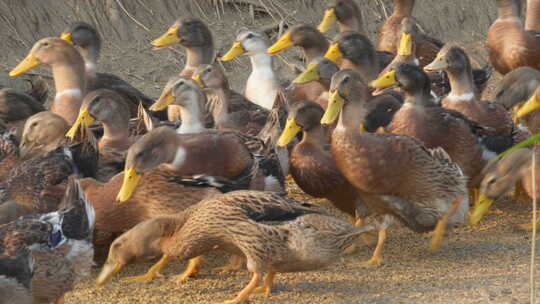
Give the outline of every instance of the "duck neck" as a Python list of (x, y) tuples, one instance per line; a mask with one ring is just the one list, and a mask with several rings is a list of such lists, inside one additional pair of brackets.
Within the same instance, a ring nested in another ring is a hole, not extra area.
[(129, 113), (122, 113), (115, 110), (115, 115), (113, 118), (100, 121), (103, 125), (104, 133), (101, 140), (108, 142), (106, 143), (121, 144), (126, 143), (129, 137)]
[(326, 140), (326, 128), (324, 128), (319, 124), (316, 125), (316, 126), (308, 130), (303, 132), (302, 143), (306, 143), (315, 145), (316, 146), (323, 146)]
[(540, 30), (540, 1), (536, 0), (528, 0), (527, 2), (527, 6), (525, 24), (525, 29), (528, 30), (533, 30), (537, 31)]
[(250, 56), (250, 58), (252, 69), (252, 75), (257, 75), (258, 78), (265, 79), (269, 79), (276, 80), (276, 76), (273, 69), (273, 61), (272, 56), (266, 53), (257, 53)]
[(516, 18), (520, 18), (521, 16), (521, 0), (497, 0), (497, 9), (498, 19)]
[(363, 92), (362, 96), (353, 96), (349, 97), (342, 109), (337, 123), (336, 130), (341, 130), (352, 131), (357, 132), (360, 125), (362, 121), (362, 117), (364, 117), (365, 111), (362, 104), (368, 100), (368, 94)]
[(56, 91), (55, 99), (51, 108), (52, 111), (64, 117), (71, 125), (74, 121), (82, 103), (83, 96), (85, 95), (86, 86), (84, 70), (84, 66), (81, 61), (81, 65), (75, 65), (66, 63), (56, 64), (51, 67), (53, 75)]
[(182, 72), (189, 71), (192, 73), (196, 68), (202, 64), (212, 64), (214, 55), (214, 49), (212, 44), (207, 46), (194, 47), (186, 48), (186, 57), (187, 57), (185, 66)]
[(181, 126), (177, 129), (177, 133), (181, 134), (190, 133), (199, 133), (205, 130), (204, 121), (204, 110), (201, 104), (198, 100), (192, 100), (181, 107)]
[(164, 153), (164, 159), (162, 163), (166, 164), (167, 169), (176, 170), (180, 169), (181, 163), (180, 158), (185, 157), (185, 149), (182, 144), (181, 138), (177, 136), (173, 136), (168, 140), (166, 145), (163, 147)]
[(415, 0), (395, 0), (394, 3), (394, 10), (392, 15), (408, 17), (412, 15), (413, 7), (414, 9)]
[(433, 103), (431, 97), (431, 90), (428, 83), (428, 85), (423, 88), (422, 90), (418, 90), (413, 92), (406, 91), (405, 93), (405, 97), (404, 101), (405, 103), (424, 107), (433, 106)]
[(474, 88), (472, 72), (470, 68), (468, 68), (461, 71), (446, 71), (450, 82), (451, 90), (447, 98), (451, 100), (456, 99), (460, 100), (467, 99), (467, 100), (474, 99)]
[(96, 74), (97, 70), (97, 63), (99, 55), (99, 50), (97, 46), (92, 45), (86, 48), (82, 48), (78, 47), (79, 52), (83, 58), (85, 63), (85, 70), (86, 74), (90, 76), (94, 76)]
[(56, 64), (52, 66), (52, 70), (57, 96), (62, 93), (70, 91), (70, 92), (79, 91), (79, 96), (85, 93), (86, 86), (84, 72), (84, 67), (82, 64), (78, 65), (74, 65), (65, 63), (67, 64)]

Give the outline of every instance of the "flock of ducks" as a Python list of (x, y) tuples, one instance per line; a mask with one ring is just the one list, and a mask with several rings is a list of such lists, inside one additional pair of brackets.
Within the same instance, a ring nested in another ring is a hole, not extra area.
[[(515, 189), (517, 197), (531, 196), (536, 181), (531, 178), (531, 156), (534, 151), (523, 144), (506, 151), (540, 130), (540, 0), (529, 0), (526, 21), (521, 20), (521, 0), (496, 0), (498, 17), (489, 29), (487, 43), (491, 66), (474, 70), (465, 50), (454, 44), (446, 44), (421, 32), (412, 16), (415, 0), (394, 0), (394, 10), (381, 29), (377, 46), (366, 37), (361, 11), (353, 0), (330, 0), (319, 27), (303, 24), (290, 27), (273, 45), (262, 32), (242, 28), (221, 61), (228, 61), (244, 54), (249, 56), (252, 68), (243, 93), (232, 90), (223, 70), (215, 63), (213, 35), (205, 23), (195, 18), (180, 18), (152, 44), (156, 50), (180, 43), (188, 58), (180, 74), (171, 77), (157, 100), (147, 96), (116, 75), (98, 72), (101, 37), (92, 25), (76, 21), (58, 37), (41, 38), (9, 75), (18, 76), (40, 65), (51, 68), (56, 92), (49, 112), (43, 107), (49, 89), (41, 79), (33, 77), (31, 91), (24, 93), (7, 88), (0, 89), (0, 125), (4, 131), (0, 138), (0, 303), (62, 303), (64, 294), (91, 272), (94, 243), (110, 244), (109, 254), (96, 283), (103, 285), (122, 269), (139, 258), (162, 257), (146, 274), (125, 280), (144, 283), (155, 278), (172, 259), (189, 259), (187, 269), (175, 278), (181, 282), (197, 274), (203, 255), (219, 247), (233, 255), (225, 270), (239, 270), (244, 262), (253, 278), (229, 303), (244, 303), (254, 292), (269, 295), (276, 273), (315, 270), (334, 262), (344, 250), (354, 245), (360, 233), (377, 229), (378, 241), (372, 256), (364, 265), (380, 265), (387, 231), (396, 221), (419, 233), (433, 231), (431, 249), (439, 249), (447, 227), (478, 222), (496, 199)], [(273, 55), (291, 47), (301, 48), (307, 66), (290, 84), (281, 84), (273, 65)], [(285, 177), (289, 175), (310, 196), (324, 198), (355, 220), (351, 222), (329, 215), (313, 204), (286, 197)], [(496, 88), (493, 102), (479, 99), (493, 70), (505, 75)], [(324, 34), (336, 23), (339, 32), (330, 42)]]

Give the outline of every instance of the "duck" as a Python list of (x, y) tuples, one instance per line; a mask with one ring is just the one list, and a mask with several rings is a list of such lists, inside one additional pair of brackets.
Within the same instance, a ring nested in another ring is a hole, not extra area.
[[(147, 126), (139, 128), (140, 122), (143, 118), (130, 119), (130, 110), (128, 105), (122, 97), (114, 91), (107, 89), (97, 89), (87, 94), (84, 99), (76, 121), (65, 134), (65, 137), (72, 141), (78, 135), (81, 129), (90, 129), (94, 122), (100, 123), (103, 130), (102, 136), (98, 140), (97, 147), (99, 154), (96, 172), (93, 176), (102, 181), (106, 181), (123, 170), (125, 155), (130, 145), (134, 143), (140, 135), (145, 132)], [(152, 120), (150, 116), (146, 118)]]
[(44, 111), (30, 117), (25, 124), (23, 131), (22, 139), (19, 145), (19, 155), (21, 159), (30, 159), (39, 156), (43, 156), (54, 151), (63, 150), (74, 162), (77, 171), (84, 176), (94, 176), (96, 172), (96, 167), (98, 155), (98, 149), (96, 145), (95, 139), (90, 131), (85, 128), (81, 128), (73, 139), (67, 139), (64, 135), (69, 127), (66, 121), (60, 116), (49, 111)]
[(90, 274), (93, 263), (93, 257), (94, 251), (92, 241), (94, 218), (93, 210), (78, 183), (74, 178), (70, 178), (68, 182), (64, 197), (57, 210), (51, 212), (24, 217), (0, 226), (0, 257), (13, 257), (22, 252), (29, 251), (33, 263), (31, 279), (31, 289), (32, 303), (63, 303), (64, 294), (74, 288), (77, 283)]
[[(165, 33), (151, 42), (155, 50), (163, 49), (172, 45), (178, 43), (186, 50), (186, 64), (180, 72), (180, 76), (190, 77), (200, 64), (210, 64), (214, 62), (215, 58), (214, 44), (212, 34), (209, 28), (202, 20), (195, 18), (178, 18), (169, 28)], [(173, 105), (167, 108), (167, 116), (169, 121), (178, 121), (181, 115), (179, 107)]]
[(80, 127), (89, 128), (95, 120), (103, 125), (103, 134), (98, 143), (98, 147), (101, 155), (113, 154), (123, 156), (129, 147), (137, 138), (130, 136), (130, 110), (128, 105), (122, 97), (114, 91), (107, 89), (98, 89), (91, 92), (84, 97), (77, 119), (65, 135), (73, 139)]
[[(0, 223), (6, 223), (24, 215), (50, 212), (57, 209), (64, 195), (69, 176), (74, 175), (91, 176), (96, 168), (97, 160), (97, 150), (93, 149), (93, 143), (89, 141), (71, 145), (65, 142), (63, 135), (68, 127), (64, 119), (51, 112), (40, 112), (27, 120), (18, 153), (21, 158), (9, 172), (7, 177), (0, 185), (2, 194), (0, 206)], [(43, 144), (44, 140), (47, 143), (51, 142), (55, 144)], [(64, 131), (57, 133), (57, 128)]]
[(223, 62), (227, 62), (243, 54), (249, 56), (252, 70), (247, 80), (244, 92), (244, 96), (252, 102), (268, 110), (273, 108), (281, 88), (277, 73), (274, 69), (273, 57), (269, 55), (266, 51), (270, 46), (268, 38), (264, 33), (242, 27), (237, 33), (236, 40), (225, 54), (219, 58)]
[[(384, 52), (397, 53), (399, 44), (400, 44), (401, 34), (400, 27), (404, 18), (412, 18), (412, 13), (414, 8), (415, 0), (394, 0), (394, 8), (392, 14), (387, 19), (379, 31), (379, 36), (377, 49)], [(437, 39), (423, 34), (419, 34), (416, 43), (417, 41), (416, 55), (422, 67), (428, 64), (434, 60), (443, 43)]]
[[(212, 186), (191, 185), (186, 182), (182, 183), (172, 179), (178, 176), (174, 172), (161, 168), (155, 168), (142, 174), (137, 188), (125, 203), (119, 205), (116, 201), (116, 197), (122, 185), (124, 174), (120, 173), (103, 182), (91, 177), (83, 178), (79, 180), (85, 194), (95, 210), (95, 227), (96, 231), (119, 234), (129, 230), (139, 223), (157, 216), (175, 214), (205, 199), (222, 193), (219, 188)], [(193, 180), (209, 179), (209, 177), (188, 177)]]
[[(246, 256), (248, 270), (252, 275), (251, 280), (234, 299), (224, 303), (245, 303), (253, 293), (264, 293), (270, 295), (272, 286), (277, 273), (306, 271), (318, 269), (337, 261), (344, 248), (348, 247), (360, 234), (372, 228), (368, 226), (356, 227), (346, 222), (316, 210), (312, 204), (298, 201), (273, 193), (245, 190), (230, 192), (202, 202), (178, 214), (151, 219), (133, 228), (136, 234), (129, 231), (117, 239), (111, 247), (107, 260), (98, 277), (96, 283), (101, 286), (135, 257), (157, 252), (163, 253), (162, 258), (148, 271), (147, 276), (156, 276), (163, 267), (173, 258), (190, 259), (189, 267), (193, 272), (201, 259), (200, 256), (212, 250), (216, 245), (229, 252)], [(154, 245), (145, 252), (134, 252), (128, 248), (151, 247), (144, 245), (143, 239), (155, 240)], [(263, 275), (266, 271), (266, 275), (263, 282)], [(213, 231), (217, 226), (219, 231)]]
[(384, 74), (389, 70), (393, 68), (400, 62), (406, 62), (411, 64), (420, 65), (420, 62), (416, 54), (418, 35), (419, 35), (417, 25), (414, 19), (409, 17), (406, 17), (402, 19), (399, 29), (400, 33), (400, 39), (396, 54), (396, 55), (393, 59), (379, 74)]
[(17, 252), (4, 257), (5, 256), (0, 256), (0, 291), (3, 296), (2, 303), (32, 304), (33, 302), (31, 286), (34, 265), (31, 253), (28, 248), (23, 247)]
[(211, 32), (207, 25), (202, 20), (195, 18), (178, 18), (169, 28), (165, 33), (151, 42), (155, 50), (163, 49), (172, 45), (178, 42), (186, 51), (186, 63), (180, 74), (182, 76), (191, 76), (197, 67), (201, 64), (209, 64), (213, 63), (215, 58), (213, 37)]
[[(159, 166), (174, 173), (178, 176), (189, 176), (202, 174), (237, 181), (243, 184), (244, 188), (283, 192), (283, 176), (277, 159), (258, 155), (252, 149), (259, 144), (259, 150), (263, 144), (259, 139), (231, 131), (207, 130), (197, 133), (178, 134), (173, 128), (164, 126), (156, 128), (140, 137), (129, 149), (126, 156), (123, 183), (116, 200), (123, 203), (130, 198), (139, 183), (142, 174)], [(216, 154), (216, 150), (221, 152)]]
[(152, 111), (159, 111), (170, 106), (177, 106), (181, 111), (182, 122), (176, 130), (178, 134), (199, 133), (211, 128), (214, 124), (213, 118), (210, 113), (206, 112), (205, 107), (207, 100), (206, 94), (200, 89), (200, 85), (191, 78), (184, 76), (173, 76), (167, 82), (158, 99), (149, 109)]
[[(494, 201), (511, 191), (517, 184), (521, 184), (526, 194), (529, 198), (540, 195), (540, 190), (536, 186), (536, 194), (533, 190), (533, 184), (538, 185), (540, 181), (539, 156), (538, 152), (527, 148), (522, 148), (513, 151), (489, 163), (484, 170), (485, 172), (480, 188), (480, 195), (479, 202), (472, 211), (470, 217), (470, 223), (473, 225), (477, 224), (488, 211)], [(536, 159), (535, 174), (536, 180), (532, 180), (532, 154), (535, 153)], [(532, 229), (532, 224), (521, 225), (528, 230)]]
[(278, 142), (278, 146), (286, 146), (298, 133), (302, 132), (302, 140), (295, 145), (290, 154), (290, 173), (295, 182), (305, 193), (314, 197), (325, 197), (337, 208), (355, 218), (355, 205), (361, 201), (357, 191), (345, 178), (338, 169), (330, 152), (327, 142), (327, 131), (321, 126), (320, 121), (324, 113), (324, 109), (316, 103), (309, 101), (300, 101), (290, 106), (287, 122)]
[(331, 152), (338, 168), (345, 178), (360, 192), (363, 201), (371, 212), (376, 216), (374, 224), (379, 231), (378, 241), (372, 257), (363, 265), (380, 265), (382, 261), (382, 250), (388, 228), (396, 219), (402, 222), (413, 231), (420, 232), (434, 231), (431, 247), (435, 250), (440, 248), (446, 225), (458, 225), (466, 220), (469, 204), (467, 193), (467, 179), (460, 168), (442, 148), (428, 149), (421, 141), (407, 135), (390, 133), (381, 134), (365, 132), (362, 124), (366, 115), (365, 106), (370, 95), (368, 85), (362, 75), (353, 70), (348, 69), (340, 71), (333, 76), (330, 93), (329, 105), (321, 120), (321, 124), (330, 124), (339, 120), (331, 138)]
[(61, 116), (70, 124), (74, 123), (77, 117), (83, 98), (86, 93), (86, 81), (84, 67), (84, 62), (81, 56), (74, 46), (59, 38), (51, 37), (44, 38), (36, 42), (26, 57), (14, 69), (10, 71), (9, 76), (13, 77), (24, 73), (38, 66), (43, 65), (51, 67), (55, 84), (56, 94), (50, 110), (55, 113)]
[(519, 106), (519, 110), (515, 112), (515, 118), (523, 122), (527, 129), (529, 131), (535, 134), (540, 132), (540, 126), (539, 117), (540, 111), (537, 110), (540, 108), (539, 97), (540, 99), (540, 86), (534, 90), (532, 95), (527, 99), (525, 103)]
[(60, 38), (74, 45), (81, 55), (84, 60), (86, 80), (86, 89), (89, 92), (99, 89), (108, 89), (114, 91), (127, 101), (130, 109), (131, 117), (136, 117), (139, 102), (147, 109), (153, 103), (154, 99), (149, 97), (120, 77), (114, 74), (97, 72), (98, 61), (101, 49), (101, 37), (95, 27), (85, 22), (79, 21), (70, 24), (68, 28), (61, 33)]
[(528, 99), (532, 96), (536, 88), (540, 86), (540, 71), (531, 67), (525, 66), (517, 68), (506, 74), (503, 77), (497, 84), (494, 91), (494, 102), (503, 106), (506, 110), (516, 112), (516, 106), (523, 104)]
[(500, 137), (497, 139), (501, 145), (495, 152), (501, 153), (515, 144), (513, 136), (515, 127), (511, 115), (501, 105), (487, 101), (480, 101), (475, 92), (470, 61), (464, 50), (452, 44), (447, 44), (441, 50), (434, 61), (428, 65), (424, 67), (425, 71), (432, 72), (445, 71), (450, 81), (451, 91), (442, 101), (442, 106), (447, 109), (459, 112), (471, 120), (483, 126), (489, 127), (494, 129), (494, 135)]
[(366, 33), (364, 28), (362, 12), (353, 0), (330, 0), (325, 11), (323, 19), (319, 25), (318, 30), (323, 33), (326, 33), (334, 23), (337, 23), (340, 32), (352, 30), (365, 35)]
[(269, 114), (269, 110), (259, 106), (247, 99), (242, 95), (232, 90), (229, 85), (227, 78), (221, 69), (216, 65), (203, 64), (198, 67), (192, 76), (193, 80), (206, 91), (207, 97), (207, 109), (212, 115), (216, 129), (230, 129), (252, 135), (257, 135), (262, 129), (266, 123)]
[(497, 18), (489, 28), (486, 43), (489, 53), (489, 59), (495, 70), (504, 75), (517, 68), (523, 66), (529, 66), (536, 69), (540, 69), (540, 60), (536, 59), (540, 56), (540, 39), (534, 31), (525, 30), (521, 18), (521, 0), (497, 0)]
[[(540, 71), (533, 68), (524, 66), (515, 69), (504, 76), (495, 89), (494, 96), (494, 102), (504, 107), (507, 111), (511, 111), (515, 122), (520, 122), (517, 127), (526, 132), (531, 132), (535, 134), (540, 132), (540, 126), (539, 121), (535, 116), (540, 112), (535, 111), (538, 98), (540, 95)], [(524, 109), (522, 109), (526, 103), (528, 106)], [(520, 114), (518, 118), (518, 113)]]
[(27, 81), (30, 83), (31, 87), (27, 92), (23, 92), (10, 88), (0, 88), (0, 118), (4, 123), (6, 128), (15, 128), (16, 131), (15, 136), (20, 140), (22, 129), (27, 118), (41, 111), (45, 111), (44, 104), (46, 102), (48, 94), (48, 86), (41, 76), (31, 76)]
[(332, 44), (325, 53), (324, 57), (336, 63), (342, 69), (352, 69), (359, 72), (369, 81), (374, 80), (381, 71), (384, 68), (389, 64), (394, 57), (394, 54), (376, 51), (371, 42), (367, 37), (359, 33), (352, 31), (346, 31), (338, 34), (334, 39)]
[[(240, 139), (251, 152), (258, 155), (270, 162), (266, 165), (273, 164), (277, 159), (282, 173), (288, 172), (288, 154), (287, 149), (274, 146), (281, 131), (282, 121), (284, 114), (284, 107), (276, 107), (266, 115), (266, 121), (258, 133), (254, 136), (237, 131), (238, 127), (234, 127), (235, 121), (249, 121), (241, 117), (234, 117), (234, 115), (249, 115), (262, 122), (261, 114), (267, 112), (266, 110), (253, 104), (254, 108), (261, 112), (256, 113), (240, 108), (241, 102), (237, 102), (238, 108), (232, 103), (230, 109), (235, 111), (231, 117), (215, 116), (214, 119), (219, 129), (220, 122), (225, 122), (221, 131), (228, 133), (237, 133)], [(203, 123), (209, 120), (204, 117), (205, 110), (203, 105), (207, 103), (206, 96), (199, 87), (202, 82), (199, 77), (198, 84), (195, 80), (182, 77), (172, 77), (168, 82), (163, 91), (160, 97), (150, 109), (153, 110), (161, 110), (169, 106), (174, 105), (179, 106), (182, 110), (183, 123), (177, 130), (179, 134), (207, 132), (207, 124)], [(220, 99), (214, 99), (212, 102), (217, 110), (219, 110), (220, 103)], [(246, 128), (241, 128), (255, 133), (258, 129), (249, 126)], [(212, 115), (219, 114), (219, 111), (212, 111)], [(268, 183), (274, 183), (272, 177)], [(276, 173), (278, 177), (282, 174)], [(243, 102), (248, 103), (240, 98)]]
[(469, 181), (468, 185), (472, 189), (477, 189), (481, 171), (486, 162), (496, 154), (480, 143), (484, 135), (492, 135), (493, 130), (482, 126), (470, 120), (460, 113), (437, 105), (430, 94), (430, 84), (429, 79), (425, 72), (418, 66), (406, 63), (399, 63), (396, 67), (369, 84), (372, 87), (380, 89), (392, 87), (398, 87), (405, 93), (405, 103), (395, 114), (391, 123), (385, 128), (385, 132), (408, 135), (418, 139), (425, 144), (427, 148), (435, 148), (440, 147), (445, 150), (454, 162), (458, 164)]

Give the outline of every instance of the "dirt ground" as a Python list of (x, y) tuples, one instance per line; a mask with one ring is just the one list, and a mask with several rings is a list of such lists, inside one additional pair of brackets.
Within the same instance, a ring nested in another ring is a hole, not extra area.
[[(357, 264), (370, 257), (373, 247), (360, 242), (360, 248), (324, 270), (305, 273), (279, 274), (271, 297), (267, 299), (260, 295), (252, 296), (251, 303), (528, 303), (528, 271), (530, 244), (530, 234), (517, 228), (517, 224), (528, 222), (530, 215), (530, 204), (504, 200), (496, 203), (494, 211), (487, 215), (479, 227), (457, 229), (446, 237), (442, 251), (434, 253), (429, 250), (429, 235), (420, 235), (401, 227), (392, 228), (383, 253), (384, 265), (378, 268), (363, 268)], [(128, 0), (1, 0), (0, 5), (0, 40), (0, 85), (24, 89), (25, 84), (20, 78), (10, 79), (7, 74), (27, 53), (34, 42), (43, 37), (56, 36), (72, 21), (83, 20), (96, 25), (104, 40), (99, 70), (117, 74), (151, 96), (157, 96), (169, 77), (176, 74), (184, 64), (184, 54), (179, 46), (160, 51), (152, 51), (149, 42), (167, 29), (177, 17), (190, 15), (204, 19), (213, 31), (217, 55), (222, 54), (229, 48), (239, 27), (265, 29), (273, 41), (281, 31), (297, 23), (318, 24), (326, 4), (325, 0), (158, 0), (154, 1)], [(186, 262), (173, 263), (164, 271), (165, 277), (148, 284), (122, 283), (119, 278), (142, 274), (156, 261), (141, 262), (130, 265), (103, 288), (95, 288), (94, 280), (106, 256), (106, 248), (98, 247), (96, 257), (97, 266), (91, 276), (66, 296), (66, 303), (216, 303), (232, 298), (250, 280), (247, 271), (224, 275), (211, 270), (225, 263), (227, 255), (220, 252), (210, 254), (197, 278), (177, 285), (169, 276), (181, 273)], [(451, 1), (418, 0), (415, 14), (425, 32), (444, 41), (454, 41), (464, 46), (476, 65), (481, 66), (486, 63), (485, 39), (488, 27), (495, 18), (495, 0), (467, 0)], [(356, 0), (363, 12), (366, 26), (371, 39), (376, 40), (377, 31), (391, 11), (392, 0)], [(222, 65), (235, 89), (241, 90), (249, 73), (249, 61), (244, 57)], [(294, 63), (299, 54), (296, 49), (278, 56), (276, 62), (283, 79), (291, 79), (292, 73), (287, 63)], [(485, 99), (489, 97), (501, 75), (494, 74), (485, 93)], [(291, 182), (289, 189), (293, 197), (310, 200)], [(52, 74), (45, 67), (35, 71), (46, 76)]]

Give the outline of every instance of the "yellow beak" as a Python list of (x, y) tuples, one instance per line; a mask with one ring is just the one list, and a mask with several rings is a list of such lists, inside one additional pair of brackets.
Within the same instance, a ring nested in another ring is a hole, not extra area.
[(370, 82), (369, 86), (373, 88), (382, 89), (397, 85), (397, 82), (395, 78), (395, 70), (390, 70), (375, 80), (371, 82)]
[(71, 44), (73, 44), (72, 35), (72, 33), (70, 32), (63, 32), (62, 34), (61, 32), (60, 38), (70, 43)]
[(275, 54), (292, 46), (293, 46), (293, 43), (291, 39), (291, 35), (290, 32), (287, 32), (275, 43), (270, 47), (267, 49), (267, 53), (270, 54)]
[(411, 34), (407, 33), (403, 33), (401, 38), (400, 40), (400, 44), (398, 50), (398, 55), (404, 56), (408, 56), (412, 55), (412, 38)]
[(90, 115), (87, 108), (81, 108), (79, 112), (78, 116), (76, 120), (72, 126), (68, 131), (65, 136), (71, 139), (73, 139), (77, 133), (77, 131), (82, 124), (83, 127), (87, 127), (89, 126), (94, 122), (94, 118)]
[(313, 64), (309, 64), (306, 70), (295, 78), (292, 83), (298, 84), (302, 84), (312, 82), (310, 81), (315, 81), (320, 79), (320, 76), (318, 72), (318, 67), (319, 65), (315, 63), (311, 63)]
[(199, 74), (193, 74), (192, 76), (192, 80), (194, 80), (201, 88), (205, 88), (205, 85), (202, 80)]
[(341, 111), (341, 110), (345, 103), (345, 101), (341, 96), (337, 90), (334, 90), (330, 92), (327, 109), (326, 110), (320, 122), (322, 124), (330, 124), (334, 122), (338, 117)]
[(97, 286), (101, 286), (107, 282), (124, 267), (122, 265), (118, 263), (106, 263), (103, 267), (103, 268), (98, 277), (96, 280), (96, 284)]
[(160, 49), (168, 46), (178, 42), (180, 41), (179, 37), (177, 35), (178, 31), (181, 27), (177, 25), (178, 26), (171, 26), (163, 35), (151, 42), (151, 43), (155, 48), (153, 49)]
[(324, 58), (328, 59), (334, 62), (334, 63), (338, 63), (339, 59), (341, 59), (343, 56), (338, 43), (335, 43), (331, 45), (324, 56)]
[(434, 72), (443, 70), (449, 67), (446, 61), (443, 57), (439, 57), (438, 55), (435, 60), (428, 65), (424, 67), (424, 70), (427, 72)]
[(490, 199), (483, 193), (481, 193), (476, 204), (475, 205), (469, 216), (469, 219), (470, 225), (474, 225), (478, 223), (481, 219), (488, 211), (493, 202), (494, 201)]
[(172, 95), (171, 90), (165, 90), (167, 91), (163, 92), (159, 99), (152, 105), (149, 108), (150, 111), (158, 111), (162, 110), (166, 108), (170, 105), (175, 102), (176, 98)]
[(116, 198), (117, 202), (122, 203), (127, 201), (132, 195), (137, 186), (141, 176), (140, 174), (136, 173), (134, 168), (126, 168), (124, 171), (124, 177), (122, 186)]
[(325, 10), (325, 13), (323, 19), (319, 25), (318, 28), (319, 31), (323, 33), (327, 32), (330, 27), (331, 26), (336, 22), (336, 18), (335, 11), (332, 7), (332, 9), (329, 9)]
[(520, 118), (540, 108), (540, 103), (537, 98), (535, 93), (530, 97), (524, 105), (520, 107), (516, 114), (515, 113), (516, 118)]
[(287, 145), (294, 137), (297, 133), (301, 131), (301, 127), (297, 125), (294, 118), (288, 118), (284, 129), (277, 143), (278, 147), (283, 147)]
[(244, 49), (239, 41), (235, 41), (237, 42), (234, 42), (230, 49), (227, 51), (228, 52), (219, 59), (222, 61), (229, 61), (247, 52), (246, 51), (245, 49)]
[(26, 58), (21, 61), (14, 69), (9, 72), (9, 76), (13, 77), (16, 76), (20, 75), (31, 69), (40, 65), (41, 65), (41, 62), (36, 58), (32, 52), (30, 52), (26, 57)]

